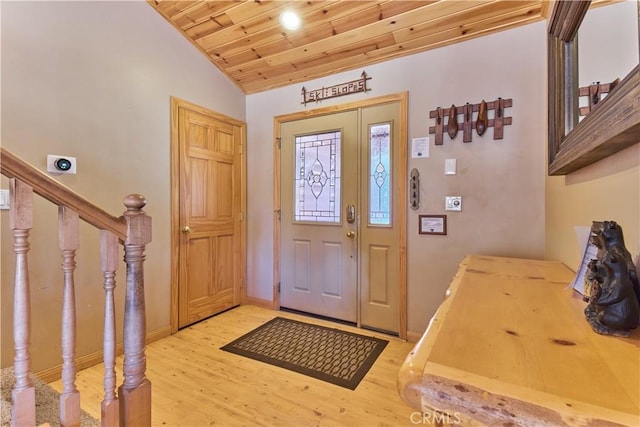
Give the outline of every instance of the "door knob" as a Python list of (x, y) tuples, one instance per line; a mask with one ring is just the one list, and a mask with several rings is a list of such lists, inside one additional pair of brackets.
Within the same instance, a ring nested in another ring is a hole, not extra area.
[(346, 233), (347, 237), (351, 238), (352, 239), (356, 236), (356, 232), (352, 230), (351, 230)]
[(188, 234), (192, 232), (193, 231), (190, 226), (187, 225), (182, 228), (182, 232)]

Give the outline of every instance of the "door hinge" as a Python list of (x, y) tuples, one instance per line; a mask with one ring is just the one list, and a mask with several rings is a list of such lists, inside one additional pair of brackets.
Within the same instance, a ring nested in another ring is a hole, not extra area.
[(281, 282), (278, 282), (277, 288), (277, 292), (280, 293), (281, 291)]
[(278, 221), (281, 221), (281, 210), (279, 209), (277, 210), (276, 210), (273, 212), (277, 214)]
[(281, 137), (277, 137), (276, 139), (276, 143), (277, 143), (279, 150), (281, 147), (282, 139)]

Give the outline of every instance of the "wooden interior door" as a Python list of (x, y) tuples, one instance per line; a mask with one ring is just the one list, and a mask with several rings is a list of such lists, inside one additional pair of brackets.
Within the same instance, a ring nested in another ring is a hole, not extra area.
[(183, 104), (177, 107), (179, 172), (179, 200), (178, 311), (178, 327), (181, 328), (239, 304), (241, 287), (244, 279), (244, 250), (242, 224), (243, 171), (242, 162), (243, 156), (244, 124), (201, 108)]

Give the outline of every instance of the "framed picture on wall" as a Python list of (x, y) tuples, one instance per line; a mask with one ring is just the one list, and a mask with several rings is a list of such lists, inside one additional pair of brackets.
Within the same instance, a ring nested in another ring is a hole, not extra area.
[(419, 234), (447, 235), (447, 230), (446, 215), (419, 215)]

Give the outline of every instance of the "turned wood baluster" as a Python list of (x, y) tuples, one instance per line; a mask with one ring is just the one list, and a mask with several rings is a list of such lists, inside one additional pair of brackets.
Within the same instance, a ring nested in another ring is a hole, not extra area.
[(67, 207), (59, 206), (58, 213), (59, 247), (62, 253), (62, 268), (64, 275), (62, 309), (62, 374), (63, 390), (60, 396), (60, 422), (62, 426), (80, 426), (80, 395), (75, 385), (76, 371), (75, 361), (76, 341), (76, 313), (74, 275), (76, 265), (75, 258), (76, 252), (79, 246), (79, 215)]
[(101, 230), (100, 234), (101, 242), (101, 265), (104, 277), (105, 302), (104, 313), (104, 338), (103, 345), (104, 367), (104, 390), (105, 394), (101, 406), (101, 425), (104, 427), (118, 426), (119, 420), (119, 403), (115, 392), (116, 384), (115, 359), (116, 338), (115, 329), (115, 305), (114, 300), (115, 274), (118, 264), (118, 239), (116, 235), (106, 230)]
[(13, 330), (15, 351), (14, 362), (15, 385), (12, 391), (12, 426), (35, 426), (35, 391), (29, 375), (31, 367), (30, 350), (30, 296), (27, 254), (29, 247), (28, 237), (33, 221), (33, 192), (31, 187), (13, 178), (10, 182), (10, 207), (9, 220), (14, 240), (13, 249), (16, 256), (14, 290), (14, 307)]
[(151, 383), (145, 376), (146, 365), (145, 350), (146, 325), (145, 314), (143, 264), (145, 247), (151, 240), (151, 218), (145, 214), (142, 208), (147, 204), (143, 196), (134, 193), (125, 198), (124, 203), (127, 208), (123, 215), (127, 228), (127, 236), (124, 243), (126, 270), (126, 289), (124, 323), (124, 362), (123, 367), (124, 381), (119, 389), (120, 411), (120, 425), (125, 426), (151, 426)]

